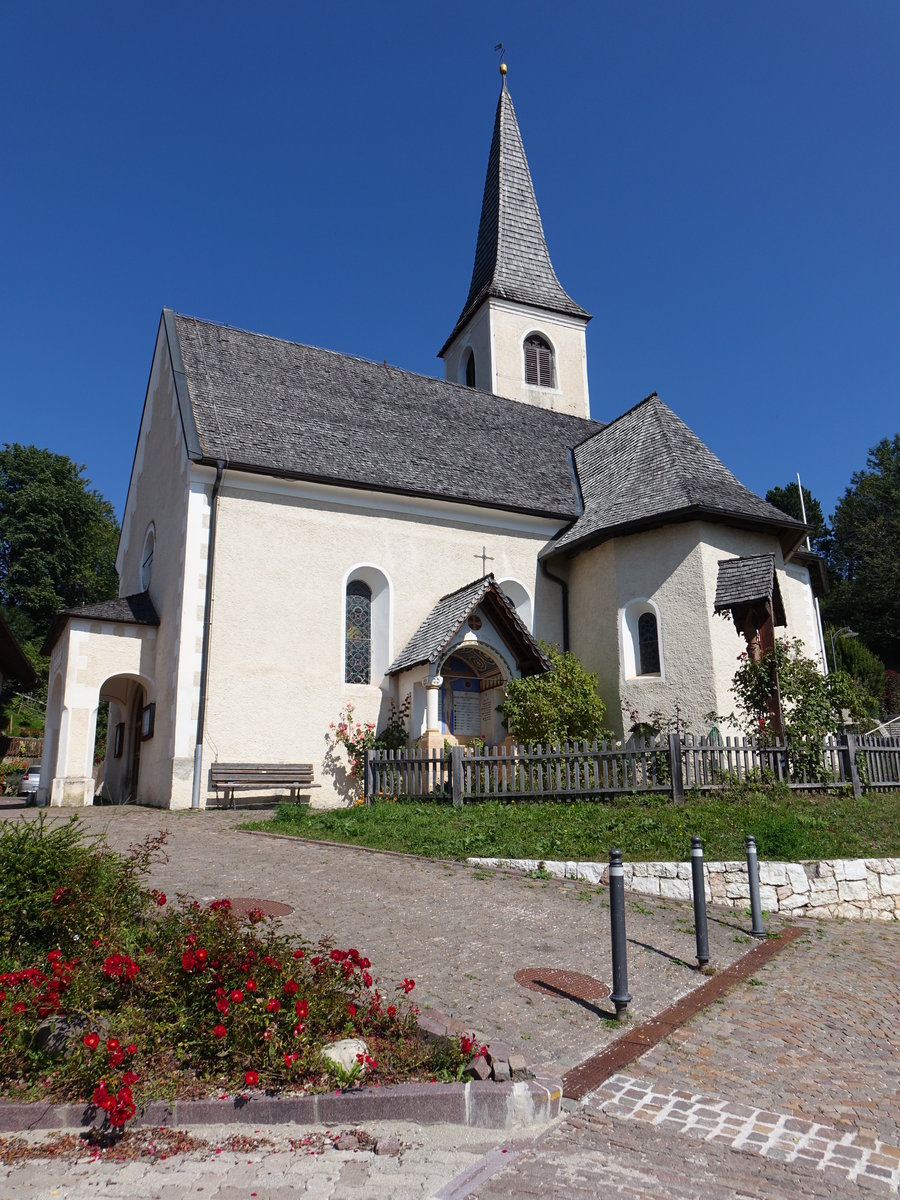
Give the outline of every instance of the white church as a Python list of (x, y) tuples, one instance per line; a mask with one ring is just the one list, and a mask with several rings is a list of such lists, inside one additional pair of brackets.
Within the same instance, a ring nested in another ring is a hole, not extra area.
[(607, 424), (590, 419), (585, 332), (590, 316), (560, 285), (551, 262), (505, 74), (491, 141), (471, 284), (463, 308), (441, 350), (445, 380), (162, 311), (139, 429), (117, 560), (120, 599), (59, 613), (45, 647), (51, 662), (42, 780), (47, 803), (75, 806), (94, 802), (93, 752), (99, 703), (109, 701), (109, 735), (101, 777), (109, 798), (171, 808), (206, 807), (210, 763), (311, 763), (319, 785), (315, 802), (345, 802), (348, 790), (326, 755), (328, 728), (346, 706), (379, 727), (409, 695), (409, 742), (433, 749), (479, 737), (492, 746), (508, 736), (496, 710), (508, 679), (547, 669), (539, 639), (571, 649), (598, 678), (610, 728), (623, 730), (623, 705), (641, 716), (678, 707), (689, 729), (703, 733), (706, 713), (731, 711), (730, 685), (740, 652), (778, 629), (822, 653), (814, 601), (819, 563), (805, 548), (805, 527), (751, 493), (654, 393)]

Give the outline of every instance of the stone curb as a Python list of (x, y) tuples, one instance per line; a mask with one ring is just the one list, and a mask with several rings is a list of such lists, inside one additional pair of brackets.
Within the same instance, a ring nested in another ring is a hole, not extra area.
[[(868, 858), (858, 859), (807, 860), (796, 862), (759, 861), (760, 903), (767, 912), (791, 917), (830, 918), (900, 921), (900, 858)], [(624, 863), (624, 888), (639, 894), (666, 899), (691, 900), (691, 862), (636, 861)], [(466, 860), (470, 866), (520, 872), (542, 871), (556, 879), (578, 880), (601, 886), (607, 883), (608, 862), (595, 861), (518, 859), (471, 857)], [(744, 909), (749, 903), (749, 886), (746, 861), (704, 861), (705, 897), (709, 903)]]
[[(198, 1100), (150, 1101), (134, 1119), (133, 1127), (174, 1127), (241, 1124), (257, 1126), (289, 1123), (334, 1125), (367, 1121), (404, 1120), (423, 1125), (448, 1124), (480, 1128), (503, 1129), (548, 1123), (559, 1114), (562, 1091), (561, 1082), (550, 1077), (506, 1084), (489, 1082), (405, 1084), (336, 1093), (281, 1097), (253, 1094)], [(94, 1124), (98, 1115), (92, 1105), (0, 1102), (0, 1132), (19, 1132), (32, 1130), (86, 1128)]]

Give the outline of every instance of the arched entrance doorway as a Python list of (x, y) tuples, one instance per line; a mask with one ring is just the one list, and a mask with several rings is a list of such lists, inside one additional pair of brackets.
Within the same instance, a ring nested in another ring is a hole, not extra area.
[(106, 680), (99, 690), (99, 699), (109, 701), (109, 724), (102, 778), (98, 787), (98, 799), (118, 804), (136, 802), (140, 793), (140, 770), (141, 746), (144, 739), (144, 714), (147, 703), (147, 692), (143, 682), (138, 676), (118, 675)]
[(504, 696), (504, 685), (511, 671), (495, 651), (476, 644), (455, 646), (443, 663), (440, 672), (443, 678), (442, 695), (442, 719), (446, 728), (460, 744), (466, 744), (478, 737), (488, 745), (495, 745), (503, 741), (506, 735), (501, 714), (496, 711)]

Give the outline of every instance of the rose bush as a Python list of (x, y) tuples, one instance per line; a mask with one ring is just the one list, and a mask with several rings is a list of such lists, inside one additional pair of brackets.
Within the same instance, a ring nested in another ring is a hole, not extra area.
[[(407, 997), (416, 984), (410, 977), (388, 990), (378, 983), (370, 959), (354, 947), (338, 947), (328, 940), (315, 944), (281, 933), (275, 921), (258, 912), (238, 914), (224, 897), (205, 906), (186, 896), (170, 903), (159, 891), (140, 888), (136, 877), (161, 850), (159, 839), (136, 848), (118, 866), (119, 886), (109, 887), (110, 852), (105, 846), (85, 846), (80, 829), (67, 825), (66, 855), (59, 854), (58, 827), (34, 822), (34, 849), (47, 840), (42, 891), (52, 911), (54, 895), (63, 892), (66, 920), (49, 919), (58, 944), (46, 949), (47, 934), (34, 928), (27, 937), (0, 946), (0, 1088), (9, 1098), (89, 1101), (105, 1113), (109, 1128), (120, 1129), (147, 1098), (232, 1093), (250, 1089), (319, 1091), (342, 1081), (320, 1051), (333, 1041), (351, 1036), (364, 1039), (368, 1051), (360, 1065), (368, 1080), (386, 1083), (402, 1079), (456, 1078), (466, 1061), (459, 1041), (430, 1042), (422, 1037)], [(102, 895), (96, 896), (97, 873), (87, 868), (63, 878), (56, 874), (76, 844), (105, 860)], [(3, 831), (0, 827), (0, 872), (11, 864), (2, 862)]]

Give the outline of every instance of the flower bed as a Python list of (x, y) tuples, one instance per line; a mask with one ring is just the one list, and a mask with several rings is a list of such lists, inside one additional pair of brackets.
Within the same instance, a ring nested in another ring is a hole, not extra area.
[[(467, 1060), (460, 1040), (428, 1040), (420, 1033), (409, 997), (416, 984), (408, 977), (392, 989), (380, 986), (369, 959), (355, 947), (340, 948), (329, 941), (314, 944), (280, 933), (276, 922), (259, 911), (238, 915), (225, 898), (204, 906), (186, 896), (173, 900), (139, 882), (149, 865), (164, 854), (163, 838), (150, 839), (121, 858), (101, 844), (88, 845), (76, 818), (66, 826), (32, 821), (0, 826), (0, 1088), (7, 1098), (86, 1101), (105, 1113), (107, 1126), (120, 1130), (146, 1098), (195, 1097), (252, 1090), (308, 1092), (366, 1082), (458, 1078)], [(350, 1037), (364, 1042), (353, 1060), (340, 1065), (322, 1054), (334, 1043)]]

